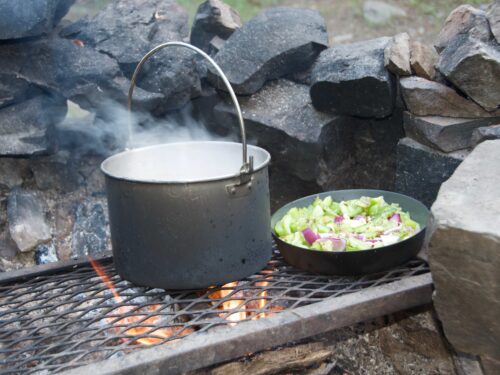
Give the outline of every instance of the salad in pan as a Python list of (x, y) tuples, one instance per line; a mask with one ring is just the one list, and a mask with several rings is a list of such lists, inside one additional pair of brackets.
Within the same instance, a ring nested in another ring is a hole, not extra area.
[(317, 198), (310, 206), (301, 208), (295, 207), (290, 209), (276, 224), (274, 229), (277, 236), (282, 240), (293, 245), (309, 249), (325, 251), (348, 251), (367, 250), (389, 245), (406, 239), (417, 233), (420, 229), (419, 224), (412, 219), (408, 213), (403, 211), (399, 205), (394, 203), (390, 204), (386, 202), (382, 196), (376, 198), (364, 196), (358, 199), (336, 202), (330, 196), (323, 199)]

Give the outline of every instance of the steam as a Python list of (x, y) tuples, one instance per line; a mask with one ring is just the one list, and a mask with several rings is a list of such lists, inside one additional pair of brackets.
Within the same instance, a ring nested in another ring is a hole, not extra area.
[(131, 114), (124, 106), (115, 102), (106, 102), (97, 115), (83, 112), (77, 108), (78, 113), (75, 117), (70, 116), (58, 126), (59, 142), (60, 146), (75, 153), (88, 154), (94, 154), (106, 156), (127, 149), (168, 143), (192, 141), (238, 141), (235, 131), (224, 137), (215, 135), (209, 131), (204, 123), (193, 116), (193, 109), (190, 105), (164, 118), (156, 118), (147, 112), (135, 112)]

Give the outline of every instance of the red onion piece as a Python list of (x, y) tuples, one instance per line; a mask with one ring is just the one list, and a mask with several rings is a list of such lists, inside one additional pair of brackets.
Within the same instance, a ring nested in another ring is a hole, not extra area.
[(302, 233), (306, 241), (311, 245), (317, 240), (320, 239), (320, 236), (312, 230), (309, 228), (307, 228), (303, 230)]
[(395, 222), (401, 223), (401, 219), (400, 214), (396, 213), (392, 215), (389, 219), (391, 221), (397, 221)]
[(338, 224), (342, 223), (344, 221), (344, 217), (340, 215), (338, 216), (336, 216), (334, 220), (335, 223)]
[(322, 238), (321, 241), (331, 241), (333, 246), (333, 251), (344, 251), (346, 246), (346, 242), (344, 239), (333, 237), (328, 237), (326, 238)]

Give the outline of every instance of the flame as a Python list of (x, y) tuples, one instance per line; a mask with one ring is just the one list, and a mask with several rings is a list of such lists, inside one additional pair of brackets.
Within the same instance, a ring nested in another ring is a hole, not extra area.
[[(154, 327), (160, 323), (161, 316), (157, 315), (148, 317), (139, 313), (137, 314), (116, 320), (116, 317), (105, 318), (107, 322), (115, 326), (116, 331), (120, 332), (121, 326), (138, 325), (124, 331), (124, 334), (132, 336), (140, 336), (148, 334), (157, 337), (141, 337), (133, 341), (145, 345), (151, 345), (158, 344), (167, 339), (175, 335), (181, 337), (193, 332), (195, 330), (190, 327), (183, 329), (183, 327), (164, 327), (155, 329)], [(123, 299), (120, 295), (100, 264), (89, 257), (90, 264), (105, 285), (112, 293), (116, 303), (123, 303)], [(113, 311), (113, 315), (122, 315), (127, 314), (133, 311), (135, 307), (130, 305), (120, 306)], [(141, 310), (141, 312), (153, 313), (161, 308), (161, 304), (154, 304), (147, 307), (147, 311)], [(178, 339), (167, 341), (167, 343), (172, 343), (178, 341)]]

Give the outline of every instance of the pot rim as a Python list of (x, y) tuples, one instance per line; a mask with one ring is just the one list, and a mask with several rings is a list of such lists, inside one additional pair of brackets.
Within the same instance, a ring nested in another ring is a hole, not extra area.
[[(106, 168), (106, 164), (116, 159), (121, 158), (125, 155), (136, 153), (151, 149), (158, 148), (167, 147), (171, 145), (183, 145), (218, 144), (222, 147), (227, 144), (242, 146), (242, 144), (237, 142), (213, 141), (189, 141), (185, 142), (173, 142), (135, 148), (123, 151), (113, 155), (107, 158), (101, 163), (100, 168), (106, 177), (112, 178), (118, 180), (129, 182), (148, 184), (181, 184), (202, 183), (207, 182), (229, 180), (240, 176), (240, 171), (232, 174), (219, 175), (214, 177), (199, 179), (201, 178), (196, 178), (184, 180), (173, 180), (139, 179), (120, 176), (112, 173)], [(255, 165), (252, 174), (261, 170), (267, 167), (271, 159), (271, 157), (268, 151), (260, 147), (252, 145), (247, 145), (248, 148), (264, 153), (265, 159), (261, 164)]]

